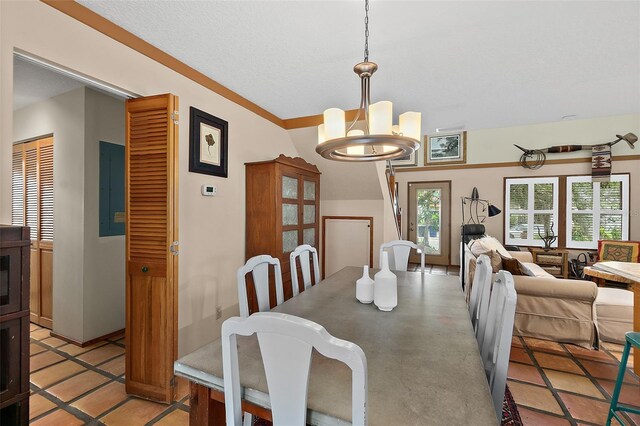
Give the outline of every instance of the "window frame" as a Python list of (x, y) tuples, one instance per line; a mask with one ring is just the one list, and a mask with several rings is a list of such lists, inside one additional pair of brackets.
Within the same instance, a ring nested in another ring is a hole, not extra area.
[[(534, 220), (535, 214), (551, 214), (553, 223), (553, 231), (557, 237), (559, 234), (559, 225), (560, 177), (513, 177), (504, 179), (505, 208), (504, 219), (504, 240), (506, 245), (510, 245), (540, 247), (544, 246), (543, 241), (534, 239)], [(550, 183), (554, 185), (553, 194), (553, 209), (535, 210), (534, 193), (535, 184)], [(527, 230), (531, 230), (526, 239), (518, 238), (511, 238), (509, 235), (509, 219), (511, 214), (528, 214)], [(510, 200), (511, 196), (510, 187), (514, 184), (522, 184), (524, 183), (528, 184), (528, 208), (525, 210), (510, 208)], [(558, 247), (558, 239), (551, 246), (555, 248)]]
[[(597, 249), (598, 243), (600, 239), (600, 218), (601, 214), (622, 214), (622, 236), (620, 241), (625, 241), (629, 239), (629, 229), (630, 225), (629, 221), (630, 207), (630, 177), (628, 173), (625, 174), (612, 174), (610, 181), (622, 183), (622, 205), (620, 210), (606, 209), (600, 209), (600, 181), (593, 182), (591, 176), (589, 175), (572, 175), (566, 177), (566, 244), (567, 248), (576, 249)], [(591, 182), (593, 183), (593, 205), (592, 209), (578, 211), (588, 214), (592, 214), (592, 225), (594, 230), (591, 241), (573, 241), (571, 237), (573, 229), (572, 215), (574, 211), (572, 208), (572, 183)]]

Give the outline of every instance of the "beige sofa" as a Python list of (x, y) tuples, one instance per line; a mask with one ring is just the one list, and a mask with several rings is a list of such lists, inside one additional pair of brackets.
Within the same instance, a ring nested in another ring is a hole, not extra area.
[[(520, 260), (531, 276), (514, 275), (514, 282), (517, 295), (516, 315), (514, 325), (514, 335), (576, 344), (588, 348), (597, 347), (598, 337), (596, 322), (595, 302), (598, 292), (596, 284), (588, 281), (561, 279), (557, 279), (533, 263), (531, 254), (527, 252), (508, 252), (509, 255)], [(470, 294), (471, 284), (470, 273), (474, 268), (476, 257), (465, 244), (465, 294)]]

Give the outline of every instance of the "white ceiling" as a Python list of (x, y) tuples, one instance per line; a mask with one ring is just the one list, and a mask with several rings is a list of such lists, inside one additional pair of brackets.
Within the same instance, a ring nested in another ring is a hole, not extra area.
[[(468, 129), (492, 128), (555, 121), (566, 115), (576, 115), (581, 118), (640, 112), (640, 2), (636, 1), (370, 1), (370, 59), (381, 67), (372, 80), (372, 100), (393, 100), (396, 114), (410, 109), (423, 113), (423, 132), (463, 125)], [(319, 114), (328, 107), (356, 108), (359, 100), (359, 82), (351, 67), (363, 57), (363, 1), (95, 1), (79, 0), (82, 4), (282, 118)]]
[(14, 57), (14, 84), (13, 109), (14, 111), (32, 104), (58, 95), (83, 86), (83, 84), (75, 80), (24, 60), (19, 57)]

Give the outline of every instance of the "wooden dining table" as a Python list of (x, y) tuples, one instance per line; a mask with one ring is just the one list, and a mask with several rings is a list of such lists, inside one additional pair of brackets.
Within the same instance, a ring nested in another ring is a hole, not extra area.
[[(358, 344), (366, 355), (368, 367), (368, 421), (370, 425), (429, 425), (452, 424), (494, 425), (498, 423), (465, 300), (457, 277), (444, 275), (425, 275), (418, 272), (395, 272), (398, 278), (398, 305), (390, 312), (379, 311), (374, 304), (360, 304), (355, 297), (355, 282), (362, 274), (362, 268), (347, 267), (271, 310), (302, 317), (319, 323), (332, 335)], [(175, 361), (175, 374), (191, 381), (190, 411), (190, 425), (224, 424), (224, 404), (221, 341), (216, 340)], [(314, 351), (309, 382), (307, 423), (315, 425), (350, 424), (351, 408), (351, 373), (347, 366), (337, 361), (325, 358)], [(240, 377), (244, 410), (270, 420), (268, 389), (256, 336), (242, 338), (238, 335)]]

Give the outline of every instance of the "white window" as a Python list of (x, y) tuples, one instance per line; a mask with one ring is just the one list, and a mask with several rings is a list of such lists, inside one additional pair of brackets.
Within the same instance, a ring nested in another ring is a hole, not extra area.
[(592, 182), (591, 176), (567, 176), (567, 217), (566, 242), (568, 248), (597, 249), (598, 239), (617, 240), (627, 240), (629, 231), (629, 175), (612, 175), (609, 182)]
[[(558, 184), (559, 180), (556, 176), (548, 178), (517, 178), (507, 179), (505, 184), (506, 198), (505, 243), (509, 245), (543, 246), (542, 237), (551, 234), (558, 236)], [(557, 247), (557, 239), (551, 246)]]

